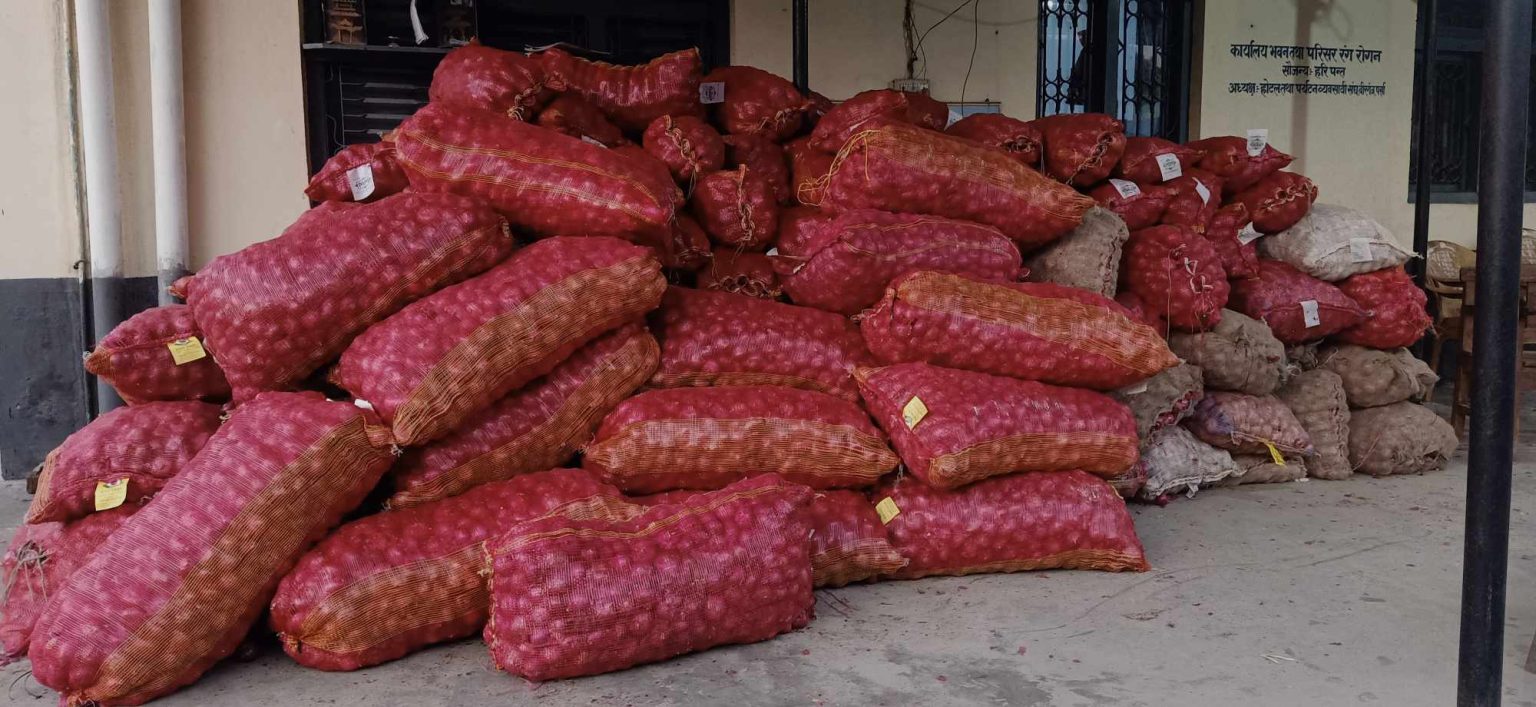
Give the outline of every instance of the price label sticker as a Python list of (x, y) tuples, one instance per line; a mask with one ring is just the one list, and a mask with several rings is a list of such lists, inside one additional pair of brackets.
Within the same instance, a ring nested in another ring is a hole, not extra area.
[(1139, 185), (1131, 181), (1118, 179), (1110, 179), (1109, 182), (1120, 196), (1122, 198), (1128, 199), (1140, 196), (1142, 192)]
[(362, 201), (372, 195), (375, 189), (374, 175), (371, 164), (363, 164), (348, 170), (345, 175), (354, 201)]
[(605, 148), (607, 147), (605, 144), (598, 140), (587, 135), (583, 135), (580, 139), (586, 143)]
[(1265, 128), (1253, 128), (1246, 131), (1246, 151), (1250, 157), (1256, 157), (1260, 155), (1268, 144), (1268, 130)]
[(929, 411), (927, 407), (919, 397), (913, 396), (905, 405), (902, 410), (903, 421), (909, 429), (913, 429), (918, 424), (925, 418)]
[(1182, 168), (1177, 156), (1170, 154), (1162, 154), (1155, 157), (1160, 170), (1162, 179), (1165, 182), (1182, 176)]
[(1318, 303), (1316, 300), (1306, 300), (1299, 302), (1303, 313), (1304, 324), (1308, 329), (1320, 325), (1320, 321)]
[(900, 510), (892, 498), (886, 497), (875, 505), (875, 510), (883, 525), (889, 524), (893, 519), (899, 515)]
[(1349, 247), (1352, 262), (1359, 263), (1364, 262), (1368, 262), (1372, 259), (1371, 246), (1371, 241), (1367, 238), (1350, 238)]
[(1286, 461), (1278, 449), (1271, 443), (1266, 441), (1264, 443), (1267, 448), (1273, 462), (1274, 463), (1279, 466), (1286, 466)]
[(725, 90), (725, 86), (724, 82), (704, 82), (699, 85), (699, 95), (701, 104), (717, 104), (724, 102)]
[(1212, 195), (1210, 189), (1204, 183), (1197, 179), (1195, 179), (1195, 187), (1196, 191), (1202, 199), (1202, 204), (1209, 204), (1211, 196)]
[(205, 358), (207, 354), (199, 339), (194, 336), (169, 342), (167, 346), (173, 358), (174, 365), (179, 366)]
[(1256, 240), (1264, 235), (1256, 230), (1251, 223), (1242, 228), (1238, 234), (1239, 244), (1246, 245)]
[(125, 501), (128, 488), (128, 478), (124, 477), (111, 481), (101, 481), (96, 484), (94, 495), (94, 509), (99, 512), (112, 509), (121, 506)]

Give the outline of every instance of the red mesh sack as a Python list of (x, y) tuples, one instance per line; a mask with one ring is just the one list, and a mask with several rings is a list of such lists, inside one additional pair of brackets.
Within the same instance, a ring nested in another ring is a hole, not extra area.
[(1127, 406), (1100, 393), (918, 363), (908, 363), (874, 369), (860, 369), (855, 375), (867, 407), (888, 435), (909, 472), (936, 488), (955, 488), (987, 477), (1023, 471), (1053, 471), (1080, 469), (1110, 477), (1126, 470), (1136, 461), (1138, 443), (1135, 420)]
[(1340, 291), (1369, 312), (1368, 318), (1360, 323), (1339, 332), (1335, 338), (1342, 341), (1377, 349), (1391, 349), (1410, 346), (1421, 338), (1434, 324), (1426, 309), (1427, 299), (1425, 294), (1400, 267), (1349, 276), (1338, 285)]
[(1000, 149), (1027, 166), (1038, 167), (1041, 156), (1041, 132), (1030, 123), (997, 113), (977, 113), (962, 118), (944, 129), (945, 134), (975, 141), (987, 146)]
[(708, 172), (697, 178), (689, 204), (692, 213), (708, 235), (718, 244), (744, 250), (762, 251), (770, 245), (777, 232), (777, 202), (767, 177), (751, 171), (744, 165), (733, 170)]
[(551, 79), (560, 81), (566, 89), (581, 95), (601, 110), (622, 129), (637, 133), (642, 131), (655, 119), (664, 115), (683, 116), (703, 116), (703, 107), (699, 101), (699, 85), (702, 74), (702, 62), (697, 48), (668, 53), (639, 66), (621, 66), (578, 58), (556, 47), (534, 55)]
[(579, 234), (624, 236), (636, 234), (666, 236), (681, 195), (674, 183), (643, 164), (596, 145), (532, 125), (480, 111), (451, 109), (428, 104), (398, 127), (397, 154), (411, 179), (413, 190), (456, 193), (483, 199), (515, 225), (539, 235)]
[(822, 201), (825, 188), (825, 177), (831, 169), (835, 156), (811, 148), (808, 136), (785, 143), (785, 150), (791, 177), (791, 187), (795, 200), (802, 204), (815, 205)]
[(199, 272), (187, 300), (205, 336), (205, 343), (228, 379), (237, 403), (260, 391), (290, 388), (339, 355), (357, 334), (417, 298), (481, 272), (503, 260), (514, 248), (505, 222), (484, 204), (464, 197), (442, 194), (402, 193), (368, 205), (324, 205), (308, 211), (278, 237), (214, 259)]
[(1075, 228), (1094, 201), (999, 152), (960, 139), (903, 124), (889, 123), (866, 129), (845, 145), (828, 175), (824, 202), (839, 209), (866, 208), (932, 215), (978, 222), (996, 227), (1025, 248), (1045, 245)]
[(1222, 308), (1226, 306), (1231, 291), (1219, 255), (1207, 240), (1186, 228), (1164, 225), (1133, 232), (1122, 256), (1122, 285), (1137, 295), (1148, 308), (1167, 321), (1173, 328), (1185, 331), (1206, 331), (1220, 322)]
[(818, 488), (868, 486), (899, 463), (883, 436), (857, 404), (815, 391), (773, 386), (726, 387), (660, 389), (645, 392), (619, 405), (602, 423), (594, 441), (584, 451), (582, 465), (628, 493), (650, 493), (675, 489), (713, 489), (755, 474), (778, 473), (790, 481)]
[(807, 101), (807, 106), (804, 116), (807, 126), (812, 128), (829, 112), (836, 106), (830, 99), (816, 91), (810, 91)]
[(1335, 286), (1306, 274), (1283, 262), (1261, 259), (1257, 277), (1233, 282), (1231, 308), (1268, 324), (1277, 339), (1286, 344), (1298, 344), (1332, 335), (1364, 321), (1366, 313), (1360, 305)]
[(20, 525), (5, 554), (0, 571), (4, 578), (6, 590), (0, 598), (0, 664), (8, 664), (27, 655), (35, 623), (50, 599), (64, 587), (72, 574), (126, 519), (141, 507), (137, 504), (129, 504), (87, 516), (71, 523), (51, 522)]
[(1114, 176), (1133, 181), (1151, 184), (1159, 184), (1170, 180), (1164, 179), (1164, 170), (1160, 161), (1169, 156), (1177, 162), (1179, 175), (1170, 178), (1175, 178), (1196, 164), (1203, 155), (1200, 150), (1161, 138), (1132, 136), (1126, 138), (1124, 151), (1113, 172)]
[(428, 94), (431, 103), (492, 111), (520, 120), (531, 119), (533, 113), (549, 101), (554, 91), (563, 90), (559, 82), (550, 77), (538, 60), (520, 53), (496, 49), (473, 43), (454, 49), (444, 56), (434, 71)]
[(530, 680), (541, 681), (610, 672), (720, 645), (761, 641), (808, 624), (814, 609), (807, 512), (811, 491), (765, 476), (677, 504), (663, 504), (633, 517), (572, 519), (555, 514), (521, 525), (484, 546), (490, 572), (491, 616), (483, 636), (499, 669)]
[(1258, 273), (1258, 256), (1255, 241), (1242, 242), (1242, 231), (1250, 222), (1247, 207), (1241, 202), (1234, 202), (1223, 206), (1214, 214), (1204, 234), (1205, 239), (1213, 245), (1230, 280), (1255, 277)]
[(224, 401), (230, 397), (230, 387), (222, 370), (211, 355), (178, 364), (169, 347), (172, 343), (195, 338), (202, 342), (203, 334), (187, 305), (165, 305), (144, 310), (118, 325), (86, 356), (84, 366), (86, 371), (107, 381), (129, 405), (159, 400), (195, 400)]
[(1229, 198), (1255, 184), (1268, 175), (1291, 164), (1292, 157), (1266, 144), (1256, 155), (1249, 154), (1247, 138), (1235, 136), (1221, 136), (1191, 142), (1187, 146), (1205, 152), (1196, 166), (1214, 174), (1224, 180), (1224, 195)]
[(770, 300), (778, 299), (784, 292), (771, 257), (761, 253), (748, 253), (725, 248), (716, 248), (712, 253), (707, 268), (700, 273), (699, 284), (704, 289), (744, 295), (755, 298)]
[(861, 318), (860, 327), (872, 353), (884, 363), (920, 362), (1075, 387), (1112, 390), (1131, 385), (1179, 363), (1159, 334), (1112, 300), (1094, 292), (1051, 283), (1014, 283), (989, 281), (958, 275), (920, 270), (892, 280), (883, 300)]
[(348, 145), (329, 158), (318, 172), (312, 176), (305, 190), (306, 196), (315, 201), (374, 201), (402, 191), (408, 186), (407, 177), (397, 161), (392, 143), (373, 143)]
[(1159, 184), (1140, 185), (1125, 180), (1113, 180), (1094, 188), (1088, 192), (1099, 204), (1119, 215), (1130, 230), (1137, 230), (1155, 225), (1159, 222), (1176, 192), (1173, 188)]
[(912, 97), (923, 95), (887, 89), (865, 90), (836, 105), (818, 121), (810, 137), (810, 146), (824, 153), (838, 153), (852, 136), (874, 124), (884, 121), (894, 121), (919, 125), (930, 130), (944, 130), (947, 113), (935, 123), (930, 103), (922, 103), (914, 110)]
[(408, 508), (464, 493), (480, 485), (560, 466), (591, 440), (601, 419), (645, 382), (655, 372), (660, 353), (656, 340), (636, 323), (605, 335), (582, 348), (544, 377), (502, 399), (473, 416), (446, 437), (428, 445), (407, 450), (391, 472), (395, 490), (388, 503), (391, 508)]
[(103, 414), (65, 439), (43, 462), (34, 495), (26, 517), (27, 523), (66, 522), (89, 515), (97, 510), (97, 484), (124, 484), (122, 505), (138, 505), (154, 495), (191, 460), (220, 426), (220, 406), (194, 401), (162, 401), (115, 409)]
[(887, 514), (894, 512), (885, 528), (898, 552), (908, 559), (907, 566), (893, 574), (895, 578), (908, 579), (930, 576), (1054, 569), (1079, 569), (1113, 571), (1143, 571), (1150, 569), (1125, 504), (1107, 482), (1077, 470), (1051, 473), (1027, 473), (988, 479), (959, 490), (941, 490), (901, 477), (884, 485), (872, 496), (880, 503), (887, 503)]
[(720, 82), (724, 84), (723, 100), (714, 108), (714, 119), (722, 130), (727, 133), (756, 135), (777, 142), (793, 137), (800, 131), (808, 102), (791, 82), (769, 72), (749, 66), (728, 66), (715, 69), (703, 78), (704, 83)]
[(782, 257), (804, 256), (824, 224), (830, 223), (836, 218), (837, 213), (815, 207), (805, 206), (793, 206), (781, 210), (779, 216), (779, 229), (775, 246)]
[(1307, 177), (1291, 172), (1277, 171), (1265, 177), (1251, 187), (1239, 193), (1234, 199), (1244, 204), (1249, 211), (1254, 228), (1262, 233), (1273, 234), (1282, 232), (1294, 225), (1305, 216), (1318, 195), (1318, 189)]
[(1139, 295), (1129, 291), (1122, 291), (1117, 294), (1115, 298), (1116, 303), (1127, 309), (1137, 320), (1147, 324), (1162, 336), (1166, 337), (1169, 330), (1168, 323), (1164, 316), (1146, 305)]
[(1062, 114), (1036, 119), (1033, 123), (1042, 136), (1043, 158), (1043, 171), (1051, 177), (1069, 185), (1085, 187), (1105, 180), (1119, 161), (1126, 147), (1126, 139), (1122, 122), (1108, 115), (1095, 113)]
[(408, 307), (359, 336), (345, 352), (331, 374), (332, 381), (368, 403), (391, 425), (396, 443), (413, 447), (442, 437), (498, 399), (549, 372), (572, 353), (601, 334), (636, 319), (659, 304), (666, 285), (657, 261), (647, 249), (607, 237), (554, 237), (534, 243), (480, 277), (446, 289)]
[(725, 157), (725, 146), (719, 134), (709, 125), (699, 118), (691, 116), (660, 116), (644, 130), (643, 143), (645, 150), (664, 163), (675, 180), (685, 184), (705, 173), (717, 171), (723, 166)]
[(760, 175), (769, 183), (776, 201), (781, 204), (793, 203), (793, 195), (790, 189), (789, 171), (784, 150), (780, 145), (761, 136), (745, 134), (731, 134), (723, 137), (726, 151), (725, 165), (730, 168), (745, 166), (753, 173)]
[(1016, 281), (1024, 275), (1016, 245), (995, 228), (971, 222), (938, 217), (857, 209), (840, 213), (794, 249), (795, 255), (783, 254), (790, 249), (781, 244), (778, 263), (787, 293), (796, 303), (849, 315), (856, 314), (880, 300), (887, 284), (898, 275), (917, 270), (962, 274), (988, 280)]
[(303, 557), (280, 584), (270, 604), (272, 625), (289, 656), (304, 666), (321, 670), (347, 671), (394, 660), (429, 645), (471, 636), (481, 629), (489, 616), (490, 598), (482, 572), (485, 566), (482, 543), (568, 502), (599, 495), (617, 496), (617, 492), (582, 470), (556, 469), (482, 485), (459, 496), (403, 510), (391, 510), (343, 525)]
[(1160, 221), (1163, 225), (1182, 226), (1200, 234), (1204, 233), (1221, 204), (1222, 194), (1222, 181), (1210, 173), (1199, 170), (1188, 170), (1183, 176), (1169, 181), (1165, 186), (1173, 190)]
[(671, 252), (665, 256), (664, 265), (669, 268), (692, 272), (699, 271), (711, 262), (712, 245), (702, 227), (690, 216), (679, 213), (672, 226), (672, 235)]
[(906, 122), (928, 129), (942, 132), (948, 123), (949, 117), (949, 109), (947, 105), (925, 93), (915, 92), (902, 92), (907, 101)]
[(166, 288), (168, 293), (174, 297), (185, 302), (189, 290), (194, 277), (194, 275), (185, 275), (175, 280)]
[(279, 582), (303, 552), (359, 504), (394, 458), (375, 416), (349, 403), (328, 401), (317, 393), (265, 393), (239, 407), (196, 457), (152, 501), (122, 524), (55, 595), (37, 622), (30, 652), (34, 678), (60, 693), (64, 703), (137, 705), (189, 684), (238, 647), (261, 614)]
[(649, 384), (654, 387), (774, 385), (806, 389), (831, 394), (856, 402), (859, 394), (852, 378), (853, 368), (873, 362), (856, 327), (844, 317), (813, 309), (722, 292), (714, 292), (670, 287), (655, 322), (657, 335), (662, 342), (660, 364)]
[(561, 94), (553, 99), (538, 115), (536, 121), (538, 125), (578, 139), (587, 138), (610, 148), (625, 145), (627, 141), (620, 130), (597, 107), (577, 94)]

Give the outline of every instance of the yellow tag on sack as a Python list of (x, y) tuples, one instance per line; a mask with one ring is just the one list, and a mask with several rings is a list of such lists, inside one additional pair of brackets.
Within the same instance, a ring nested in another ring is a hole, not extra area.
[(1286, 466), (1286, 461), (1275, 445), (1269, 442), (1264, 442), (1274, 463), (1279, 466)]
[(886, 497), (875, 505), (875, 509), (883, 525), (888, 524), (901, 512), (892, 498)]
[(171, 342), (167, 345), (172, 355), (175, 365), (181, 365), (205, 358), (207, 354), (199, 339), (195, 337), (189, 337)]
[(120, 506), (125, 502), (128, 489), (128, 478), (124, 477), (113, 481), (106, 481), (98, 482), (95, 488), (94, 499), (94, 509), (99, 512), (112, 509)]
[(919, 397), (913, 396), (902, 409), (902, 414), (904, 422), (909, 429), (913, 429), (928, 414), (929, 410)]

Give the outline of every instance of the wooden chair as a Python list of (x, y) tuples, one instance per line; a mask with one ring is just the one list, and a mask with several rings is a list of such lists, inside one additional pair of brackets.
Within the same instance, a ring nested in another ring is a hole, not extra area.
[(1475, 266), (1476, 251), (1448, 241), (1435, 240), (1428, 243), (1426, 254), (1426, 269), (1425, 286), (1430, 296), (1433, 315), (1433, 327), (1428, 335), (1432, 338), (1429, 366), (1439, 374), (1443, 345), (1445, 341), (1460, 342), (1462, 338), (1463, 322), (1461, 307), (1465, 295), (1461, 275), (1462, 268)]

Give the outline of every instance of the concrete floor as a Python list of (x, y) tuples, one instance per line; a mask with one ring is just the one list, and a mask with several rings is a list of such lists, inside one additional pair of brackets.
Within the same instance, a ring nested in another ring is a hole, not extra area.
[[(479, 640), (438, 647), (393, 663), (350, 674), (329, 674), (301, 668), (276, 651), (247, 663), (226, 663), (192, 687), (155, 704), (189, 706), (590, 704), (597, 705), (952, 705), (1167, 705), (1447, 705), (1455, 700), (1464, 454), (1448, 471), (1417, 477), (1300, 483), (1209, 491), (1164, 507), (1136, 506), (1133, 513), (1155, 571), (1142, 574), (1051, 572), (894, 582), (820, 592), (816, 620), (805, 630), (761, 644), (725, 648), (604, 676), (535, 685), (495, 672)], [(1536, 448), (1526, 443), (1517, 458), (1505, 678), (1506, 705), (1536, 705), (1536, 676), (1521, 669), (1536, 626)], [(57, 698), (25, 677), (26, 662), (0, 670), (9, 705), (47, 705)], [(0, 521), (9, 528), (19, 522), (26, 501), (16, 482), (0, 486)]]

